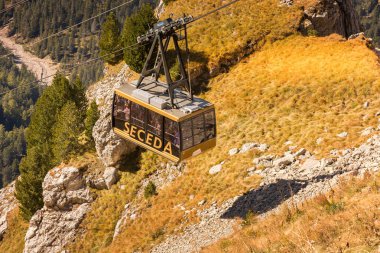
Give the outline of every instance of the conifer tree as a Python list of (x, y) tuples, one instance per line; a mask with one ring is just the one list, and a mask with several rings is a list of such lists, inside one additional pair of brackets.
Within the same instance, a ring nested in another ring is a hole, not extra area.
[(86, 136), (90, 141), (91, 147), (93, 146), (94, 142), (92, 134), (93, 128), (96, 122), (99, 118), (100, 114), (98, 110), (98, 107), (95, 101), (92, 101), (88, 109), (87, 108), (85, 123), (85, 130)]
[(100, 55), (110, 64), (117, 64), (122, 58), (122, 52), (120, 51), (113, 53), (115, 51), (120, 49), (120, 31), (118, 22), (114, 13), (112, 11), (108, 16), (105, 22), (102, 26), (100, 40), (99, 39)]
[[(137, 43), (137, 37), (144, 34), (157, 22), (157, 18), (155, 17), (154, 12), (151, 6), (146, 4), (141, 7), (141, 9), (126, 19), (124, 25), (122, 33), (122, 43), (123, 47), (129, 47)], [(143, 46), (136, 46), (124, 51), (124, 59), (131, 69), (137, 72), (141, 72), (146, 58), (150, 48), (150, 44)]]
[(80, 111), (78, 109), (75, 103), (70, 101), (64, 105), (62, 109), (58, 115), (57, 120), (52, 130), (53, 134), (52, 139), (52, 146), (53, 154), (56, 164), (62, 161), (66, 161), (80, 149), (79, 138), (80, 135), (83, 130), (84, 126)]
[[(64, 76), (57, 74), (54, 79), (51, 86), (49, 86), (38, 100), (35, 107), (27, 133), (27, 153), (26, 157), (22, 159), (20, 166), (21, 177), (16, 183), (16, 196), (20, 203), (20, 212), (25, 219), (30, 219), (35, 212), (43, 206), (42, 191), (42, 182), (47, 172), (77, 149), (78, 145), (78, 141), (76, 137), (84, 129), (83, 124), (87, 105), (84, 88), (82, 84), (78, 79), (70, 83)], [(57, 148), (59, 142), (61, 147)], [(66, 142), (65, 137), (70, 143)]]

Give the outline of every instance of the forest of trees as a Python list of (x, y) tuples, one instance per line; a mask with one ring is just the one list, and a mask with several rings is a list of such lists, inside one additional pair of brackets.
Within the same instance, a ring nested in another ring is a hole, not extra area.
[[(94, 150), (94, 141), (92, 137), (92, 129), (99, 116), (95, 101), (88, 105), (85, 94), (85, 88), (79, 78), (69, 80), (58, 73), (50, 86), (46, 88), (37, 102), (28, 127), (26, 136), (27, 148), (26, 156), (21, 160), (20, 167), (21, 176), (16, 183), (16, 196), (20, 203), (20, 213), (26, 219), (30, 219), (35, 212), (43, 206), (42, 189), (42, 182), (47, 172), (55, 166), (76, 157), (85, 151)], [(157, 20), (154, 15), (154, 11), (150, 5), (143, 5), (140, 10), (126, 19), (123, 31), (121, 34), (116, 16), (111, 13), (102, 27), (100, 42), (102, 55), (107, 55), (116, 47), (134, 42), (138, 35), (145, 32)], [(143, 57), (148, 48), (137, 47), (132, 55), (141, 55), (136, 59), (130, 59), (128, 53), (125, 57), (126, 63), (133, 63), (136, 68), (141, 68), (143, 63)], [(118, 55), (112, 55), (106, 60), (114, 64), (123, 59)], [(130, 25), (139, 21), (139, 25)]]
[[(17, 7), (13, 11), (8, 11), (0, 15), (0, 25), (7, 24), (11, 18), (9, 35), (18, 34), (18, 42), (25, 43), (35, 38), (42, 38), (63, 30), (66, 28), (95, 16), (100, 13), (127, 2), (124, 0), (38, 0), (32, 0)], [(89, 22), (85, 22), (80, 26), (72, 29), (58, 36), (52, 37), (35, 46), (31, 50), (40, 57), (50, 55), (54, 61), (62, 63), (62, 68), (69, 67), (73, 64), (84, 61), (99, 56), (99, 37), (101, 25), (105, 22), (107, 15), (103, 15)], [(72, 71), (72, 76), (78, 76), (85, 85), (89, 84), (98, 80), (102, 76), (104, 67), (102, 62), (92, 64), (78, 68)], [(115, 15), (121, 30), (125, 19), (141, 7), (144, 3), (155, 5), (157, 0), (136, 0), (115, 10)], [(4, 4), (5, 0), (0, 0), (0, 10), (4, 8)]]
[(96, 104), (92, 103), (89, 107), (86, 99), (84, 86), (78, 78), (70, 81), (64, 76), (57, 74), (52, 82), (51, 86), (47, 87), (37, 102), (27, 130), (26, 140), (27, 144), (27, 153), (20, 163), (21, 178), (16, 182), (16, 196), (20, 203), (20, 209), (22, 216), (26, 219), (30, 219), (34, 212), (41, 208), (43, 204), (42, 195), (42, 182), (47, 172), (55, 166), (63, 162), (68, 161), (73, 157), (79, 156), (83, 152), (89, 150), (93, 150), (92, 132), (92, 128), (98, 117), (98, 110)]
[[(14, 180), (19, 174), (18, 169), (20, 160), (25, 154), (26, 149), (25, 138), (25, 129), (28, 125), (35, 104), (42, 90), (41, 86), (37, 83), (33, 83), (35, 79), (34, 75), (26, 69), (24, 65), (18, 68), (11, 58), (0, 58), (0, 95), (0, 122), (0, 188)], [(9, 53), (0, 44), (0, 56)], [(10, 91), (16, 87), (17, 89)]]
[(379, 1), (377, 0), (354, 0), (354, 3), (356, 7), (356, 9), (360, 16), (363, 29), (367, 37), (373, 38), (374, 42), (377, 47), (380, 47), (380, 8)]

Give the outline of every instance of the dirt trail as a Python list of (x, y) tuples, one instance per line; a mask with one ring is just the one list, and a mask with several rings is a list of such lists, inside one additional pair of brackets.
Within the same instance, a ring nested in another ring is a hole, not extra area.
[[(14, 37), (7, 37), (8, 27), (4, 27), (6, 28), (0, 29), (0, 41), (3, 45), (3, 46), (9, 50), (15, 55), (17, 62), (20, 67), (21, 63), (25, 64), (30, 71), (33, 72), (36, 78), (40, 80), (41, 76), (45, 77), (54, 75), (57, 71), (59, 67), (59, 65), (55, 63), (51, 60), (49, 56), (42, 59), (34, 55), (29, 52), (24, 50), (23, 46), (15, 43)], [(50, 77), (43, 80), (44, 83), (50, 84), (54, 77)]]

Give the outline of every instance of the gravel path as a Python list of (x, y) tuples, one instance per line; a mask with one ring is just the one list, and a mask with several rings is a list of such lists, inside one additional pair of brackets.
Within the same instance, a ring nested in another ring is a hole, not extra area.
[[(59, 65), (54, 63), (49, 56), (42, 59), (36, 56), (29, 52), (24, 50), (23, 46), (19, 44), (16, 44), (14, 37), (7, 37), (8, 27), (4, 27), (4, 28), (0, 30), (0, 41), (3, 45), (3, 46), (9, 50), (15, 55), (18, 65), (21, 66), (21, 63), (25, 64), (30, 71), (33, 72), (36, 78), (40, 79), (42, 74), (43, 77), (52, 76), (57, 72)], [(50, 84), (54, 77), (49, 77), (51, 78), (44, 79), (44, 83)]]

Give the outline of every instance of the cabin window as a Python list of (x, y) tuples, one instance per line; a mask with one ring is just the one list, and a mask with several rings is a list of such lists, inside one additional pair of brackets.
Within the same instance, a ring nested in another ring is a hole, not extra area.
[(191, 119), (185, 121), (181, 123), (182, 138), (183, 144), (183, 151), (197, 145), (210, 139), (212, 139), (216, 137), (215, 130), (215, 114), (214, 109), (205, 113), (198, 115)]
[(115, 97), (114, 106), (114, 117), (117, 119), (124, 121), (129, 121), (130, 117), (130, 106), (131, 102), (129, 100), (119, 96), (117, 96)]
[(193, 130), (192, 124), (192, 120), (190, 119), (181, 123), (181, 127), (183, 143), (183, 150), (185, 150), (193, 146), (193, 135), (192, 128)]
[(164, 134), (165, 144), (164, 142), (165, 148), (167, 145), (169, 141), (171, 144), (172, 154), (175, 156), (179, 156), (180, 144), (180, 137), (179, 126), (178, 122), (173, 121), (167, 118), (165, 118), (165, 136)]
[(152, 111), (148, 110), (148, 111), (147, 130), (151, 133), (161, 138), (163, 125), (163, 116), (160, 115)]
[(141, 128), (145, 129), (145, 115), (146, 109), (142, 106), (138, 104), (134, 103), (132, 103), (131, 108), (131, 124), (135, 125)]
[(215, 116), (215, 111), (213, 110), (210, 111), (205, 113), (205, 126), (206, 136), (206, 140), (212, 139), (216, 137)]

